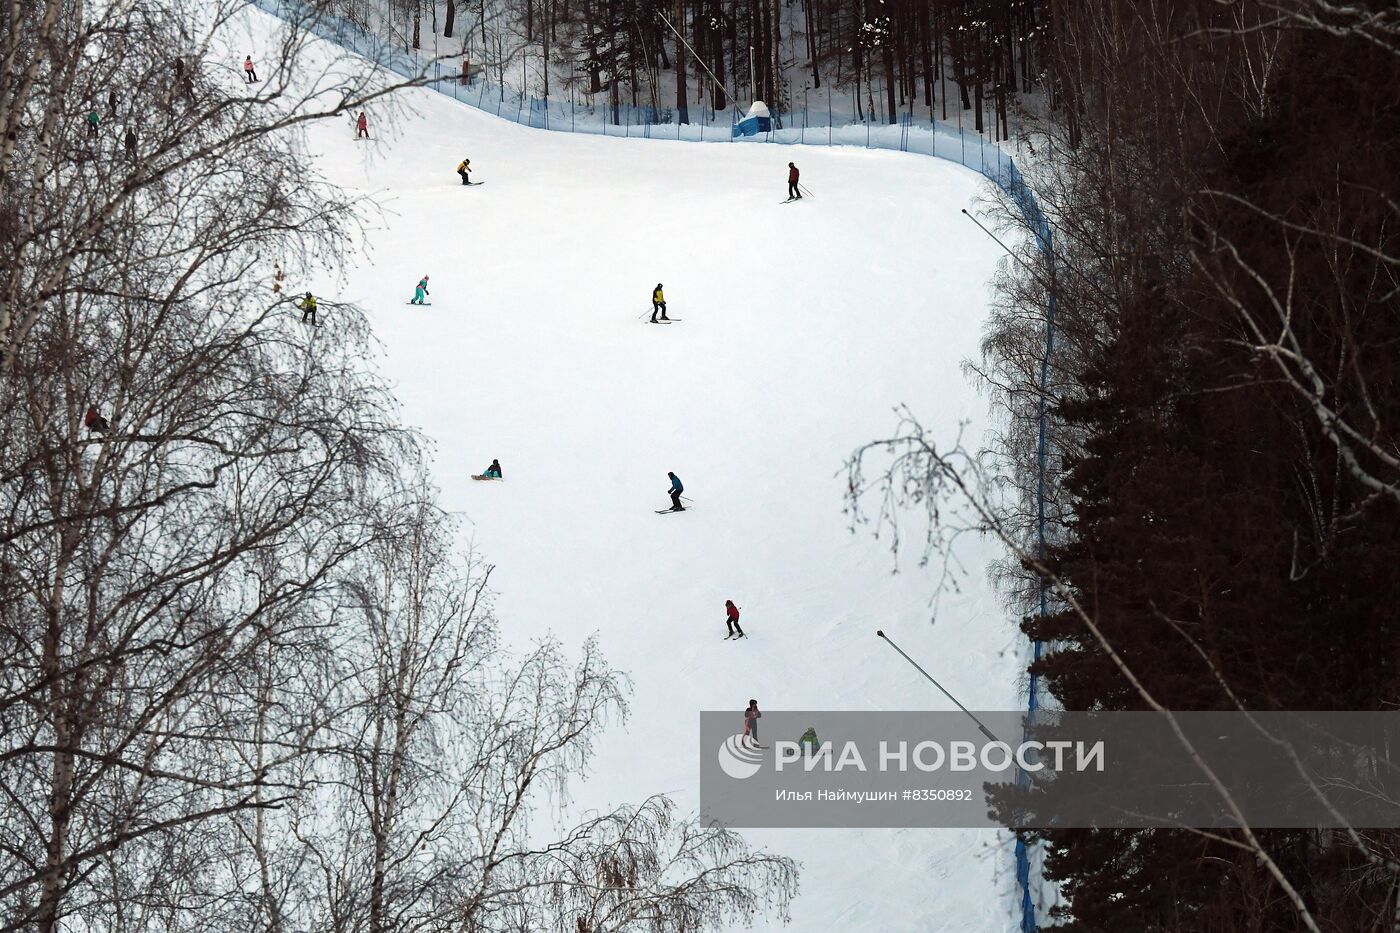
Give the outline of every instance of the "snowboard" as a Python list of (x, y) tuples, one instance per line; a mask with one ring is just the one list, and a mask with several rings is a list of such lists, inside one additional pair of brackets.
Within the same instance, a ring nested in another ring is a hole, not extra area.
[(463, 186), (471, 187), (472, 186), (479, 186), (484, 185), (484, 182), (470, 182)]
[(414, 305), (423, 307), (427, 307), (432, 306), (431, 302), (416, 303), (411, 300), (405, 303), (412, 306)]
[(503, 477), (499, 477), (483, 475), (471, 475), (471, 479), (479, 481), (503, 481)]

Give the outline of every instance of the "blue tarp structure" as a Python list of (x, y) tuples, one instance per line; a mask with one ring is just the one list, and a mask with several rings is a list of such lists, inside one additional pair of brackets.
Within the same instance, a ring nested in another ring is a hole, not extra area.
[(736, 138), (740, 136), (753, 136), (758, 134), (771, 132), (773, 128), (771, 115), (765, 103), (761, 101), (755, 101), (744, 118), (732, 127), (732, 137)]

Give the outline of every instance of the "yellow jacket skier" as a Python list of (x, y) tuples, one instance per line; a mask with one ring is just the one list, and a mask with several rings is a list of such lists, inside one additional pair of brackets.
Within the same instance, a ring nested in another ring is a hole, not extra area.
[(660, 320), (664, 321), (668, 321), (666, 313), (666, 302), (664, 296), (662, 283), (658, 283), (653, 292), (652, 297), (653, 311), (650, 323), (656, 323), (658, 310), (660, 313)]

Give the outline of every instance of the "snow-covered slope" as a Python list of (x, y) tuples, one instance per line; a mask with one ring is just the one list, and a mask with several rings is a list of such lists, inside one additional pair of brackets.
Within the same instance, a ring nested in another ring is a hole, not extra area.
[[(550, 631), (572, 645), (597, 632), (610, 660), (634, 678), (633, 716), (604, 743), (590, 778), (573, 789), (580, 810), (669, 792), (690, 811), (697, 807), (699, 710), (742, 709), (751, 696), (766, 709), (943, 709), (952, 707), (873, 634), (883, 627), (973, 709), (1016, 709), (1022, 644), (984, 579), (992, 545), (964, 540), (962, 593), (930, 605), (934, 574), (905, 559), (899, 575), (885, 543), (850, 531), (842, 511), (842, 463), (855, 447), (894, 428), (893, 406), (905, 402), (945, 437), (980, 436), (987, 408), (958, 370), (975, 353), (998, 249), (958, 214), (985, 182), (972, 171), (925, 157), (876, 151), (626, 140), (535, 131), (487, 116), (425, 89), (391, 137), (358, 144), (344, 125), (321, 125), (310, 132), (310, 147), (330, 180), (379, 198), (389, 210), (347, 282), (290, 283), (369, 309), (408, 420), (437, 441), (436, 480), (482, 558), (495, 565), (496, 610), (508, 635), (522, 643)], [(800, 931), (998, 931), (1014, 929), (1012, 859), (1007, 835), (972, 831), (755, 831), (750, 838), (802, 860), (804, 871), (792, 929)], [(664, 516), (668, 469), (680, 474), (696, 508)], [(788, 160), (796, 160), (816, 197), (783, 206)], [(675, 325), (646, 324), (650, 290), (663, 282)], [(724, 599), (740, 604), (748, 640), (724, 641)], [(251, 42), (269, 42), (277, 21), (250, 11)], [(468, 155), (482, 187), (461, 188), (453, 168)], [(432, 307), (408, 306), (417, 279), (429, 274)], [(471, 482), (495, 456), (505, 468), (505, 483)]]

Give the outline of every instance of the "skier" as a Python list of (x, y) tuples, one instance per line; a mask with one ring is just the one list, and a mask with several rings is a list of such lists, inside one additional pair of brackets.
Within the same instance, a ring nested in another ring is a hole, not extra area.
[(799, 178), (800, 174), (798, 169), (793, 162), (789, 162), (788, 185), (788, 200), (801, 199), (802, 195), (799, 186)]
[(303, 310), (303, 314), (302, 323), (309, 323), (314, 326), (318, 326), (317, 319), (317, 303), (312, 293), (308, 291), (302, 300), (297, 306)]
[(425, 297), (429, 294), (428, 289), (428, 277), (426, 274), (416, 286), (414, 296), (410, 303), (412, 304), (421, 305), (425, 304)]
[(809, 726), (799, 740), (799, 747), (806, 755), (815, 755), (818, 751), (821, 744), (814, 727)]
[(253, 83), (258, 81), (255, 71), (254, 65), (250, 55), (245, 58), (243, 66), (248, 83)]
[(84, 420), (84, 424), (87, 429), (93, 433), (106, 433), (109, 429), (109, 422), (98, 411), (95, 407), (89, 406), (85, 414)]
[(90, 110), (87, 116), (88, 138), (97, 138), (99, 134), (100, 116), (95, 108)]
[(745, 739), (752, 738), (752, 744), (757, 747), (763, 747), (759, 741), (758, 719), (762, 717), (756, 699), (750, 699), (748, 707), (744, 714), (745, 725), (744, 730)]
[(129, 127), (126, 131), (124, 138), (124, 145), (127, 156), (134, 162), (137, 158), (137, 136), (134, 129)]
[(356, 138), (369, 138), (367, 118), (365, 113), (361, 111), (357, 118), (356, 124), (357, 134)]
[(731, 600), (726, 600), (725, 604), (726, 608), (726, 622), (728, 629), (728, 633), (725, 638), (727, 640), (731, 638), (741, 638), (745, 637), (744, 633), (739, 624), (740, 614), (739, 610)]
[(668, 472), (668, 476), (671, 482), (669, 493), (672, 503), (672, 507), (671, 511), (683, 511), (684, 507), (681, 503), (680, 498), (684, 488), (678, 476), (673, 472)]
[(486, 470), (484, 475), (491, 478), (499, 479), (503, 479), (502, 469), (498, 459), (493, 459), (490, 466)]
[(664, 296), (662, 283), (658, 283), (652, 294), (653, 311), (650, 323), (656, 323), (658, 310), (662, 321), (668, 320), (666, 313), (666, 302)]
[(462, 180), (462, 184), (465, 186), (470, 186), (469, 175), (471, 169), (469, 159), (464, 158), (459, 165), (456, 170)]

